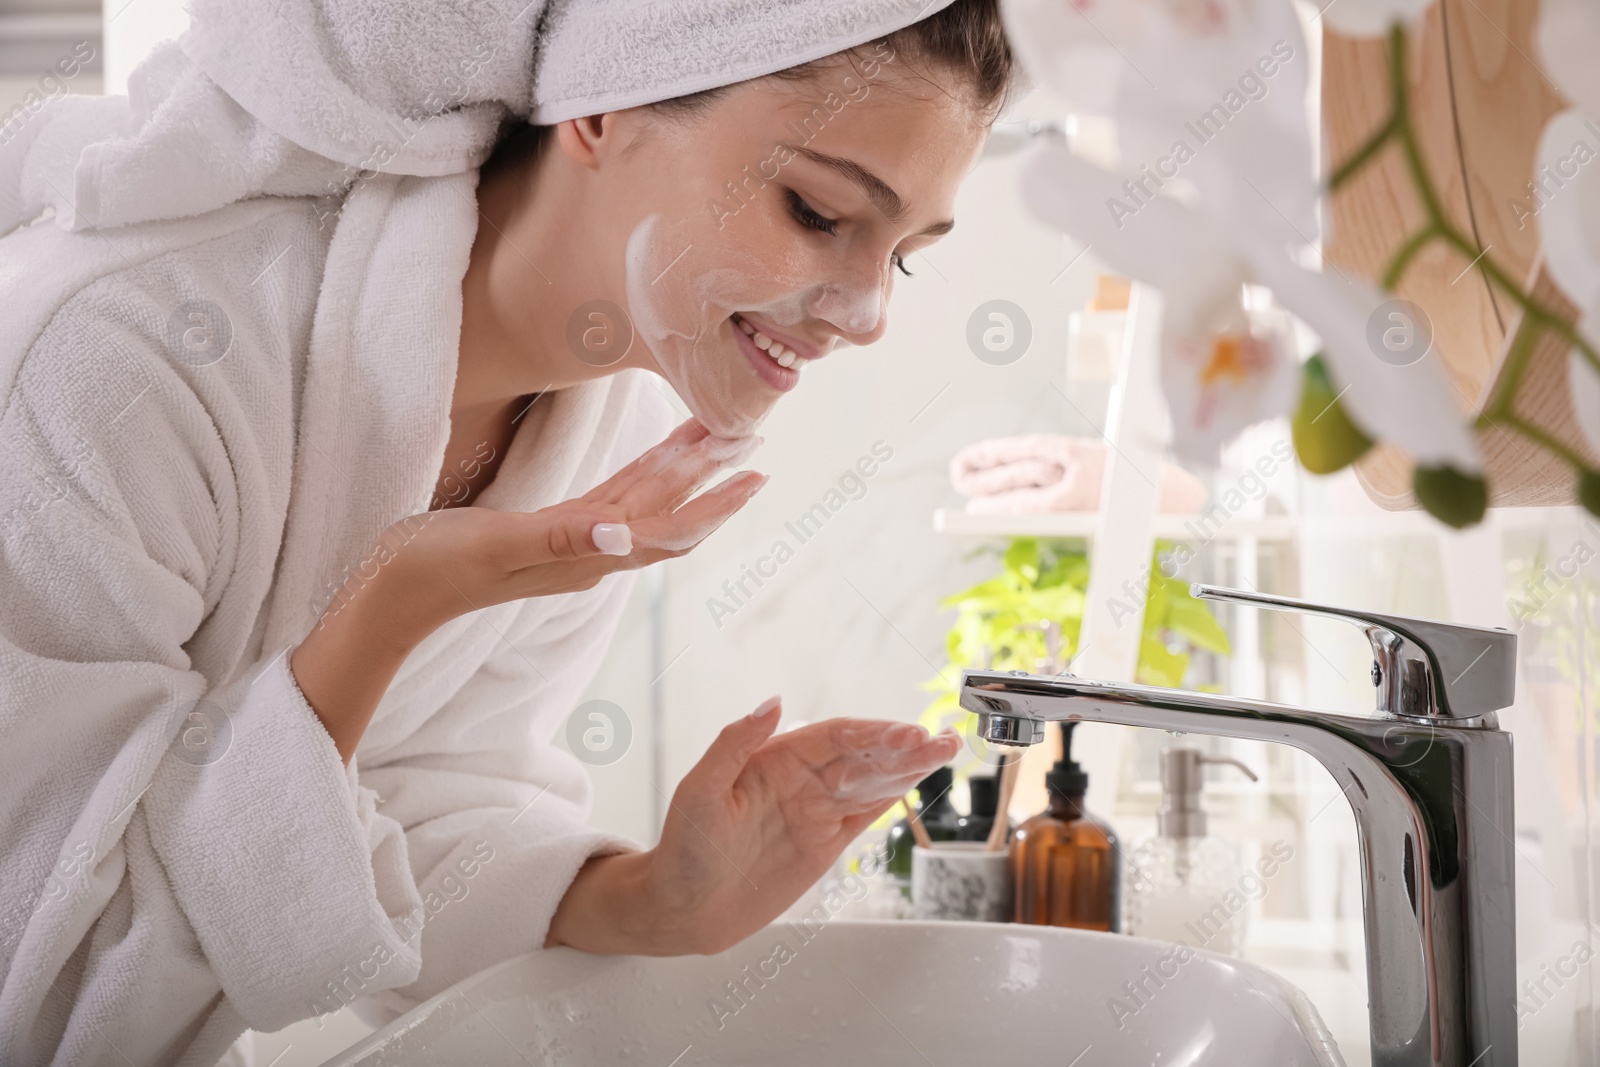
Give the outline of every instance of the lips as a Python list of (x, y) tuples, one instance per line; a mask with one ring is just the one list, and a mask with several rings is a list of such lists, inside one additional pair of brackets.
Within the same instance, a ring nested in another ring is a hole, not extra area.
[[(800, 376), (799, 370), (782, 364), (772, 357), (769, 344), (767, 351), (759, 348), (754, 337), (741, 328), (740, 319), (736, 317), (732, 320), (735, 342), (760, 379), (775, 390), (785, 392), (792, 390), (798, 383)], [(793, 360), (797, 365), (800, 360)]]

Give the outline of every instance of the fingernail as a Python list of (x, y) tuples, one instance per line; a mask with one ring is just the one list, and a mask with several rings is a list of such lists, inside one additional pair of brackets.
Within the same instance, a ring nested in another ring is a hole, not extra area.
[(890, 729), (886, 736), (887, 743), (892, 747), (900, 750), (907, 751), (917, 748), (927, 739), (927, 733), (921, 727), (907, 724), (900, 724)]
[(596, 548), (604, 554), (623, 556), (629, 554), (632, 548), (631, 529), (626, 524), (598, 523), (591, 528), (591, 538)]
[(754, 710), (749, 716), (751, 720), (756, 721), (764, 719), (778, 710), (781, 704), (781, 698), (778, 694), (770, 697)]
[(752, 496), (763, 488), (770, 480), (770, 475), (763, 474), (760, 481), (750, 490)]

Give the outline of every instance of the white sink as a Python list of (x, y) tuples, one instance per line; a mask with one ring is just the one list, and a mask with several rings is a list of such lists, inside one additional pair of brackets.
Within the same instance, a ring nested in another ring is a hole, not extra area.
[[(710, 1067), (714, 1065), (908, 1064), (959, 1067), (979, 1063), (1048, 1063), (1064, 1067), (1254, 1067), (1343, 1067), (1338, 1050), (1308, 999), (1289, 983), (1254, 965), (1199, 952), (1180, 965), (1170, 944), (1116, 935), (1007, 924), (931, 922), (853, 922), (840, 919), (803, 931), (791, 924), (774, 924), (721, 955), (660, 959), (594, 956), (559, 948), (497, 964), (414, 1010), (324, 1065), (523, 1064), (546, 1067), (636, 1064), (646, 1067)], [(1142, 980), (1148, 993), (1134, 1000), (1122, 984)], [(729, 991), (741, 981), (747, 990), (742, 1005)]]

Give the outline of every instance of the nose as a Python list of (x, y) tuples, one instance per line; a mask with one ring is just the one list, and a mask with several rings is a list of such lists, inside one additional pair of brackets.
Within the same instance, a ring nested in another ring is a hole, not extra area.
[(857, 346), (869, 344), (881, 338), (887, 327), (887, 302), (891, 280), (886, 265), (878, 265), (870, 269), (863, 269), (825, 283), (816, 293), (810, 310), (813, 316), (829, 323), (845, 341)]

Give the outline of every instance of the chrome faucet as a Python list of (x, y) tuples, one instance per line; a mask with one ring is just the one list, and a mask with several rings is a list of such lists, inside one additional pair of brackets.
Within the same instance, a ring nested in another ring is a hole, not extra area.
[(1196, 597), (1343, 619), (1362, 628), (1371, 643), (1378, 712), (1374, 718), (1336, 714), (1262, 701), (1141, 685), (982, 670), (964, 670), (959, 704), (978, 716), (978, 735), (993, 743), (1024, 747), (1044, 740), (1046, 722), (1082, 720), (1280, 742), (1307, 751), (1331, 773), (1355, 809), (1362, 875), (1373, 1067), (1511, 1067), (1517, 1064), (1512, 742), (1494, 714), (1514, 699), (1516, 636), (1505, 631), (1325, 606), (1290, 598), (1195, 584)]

